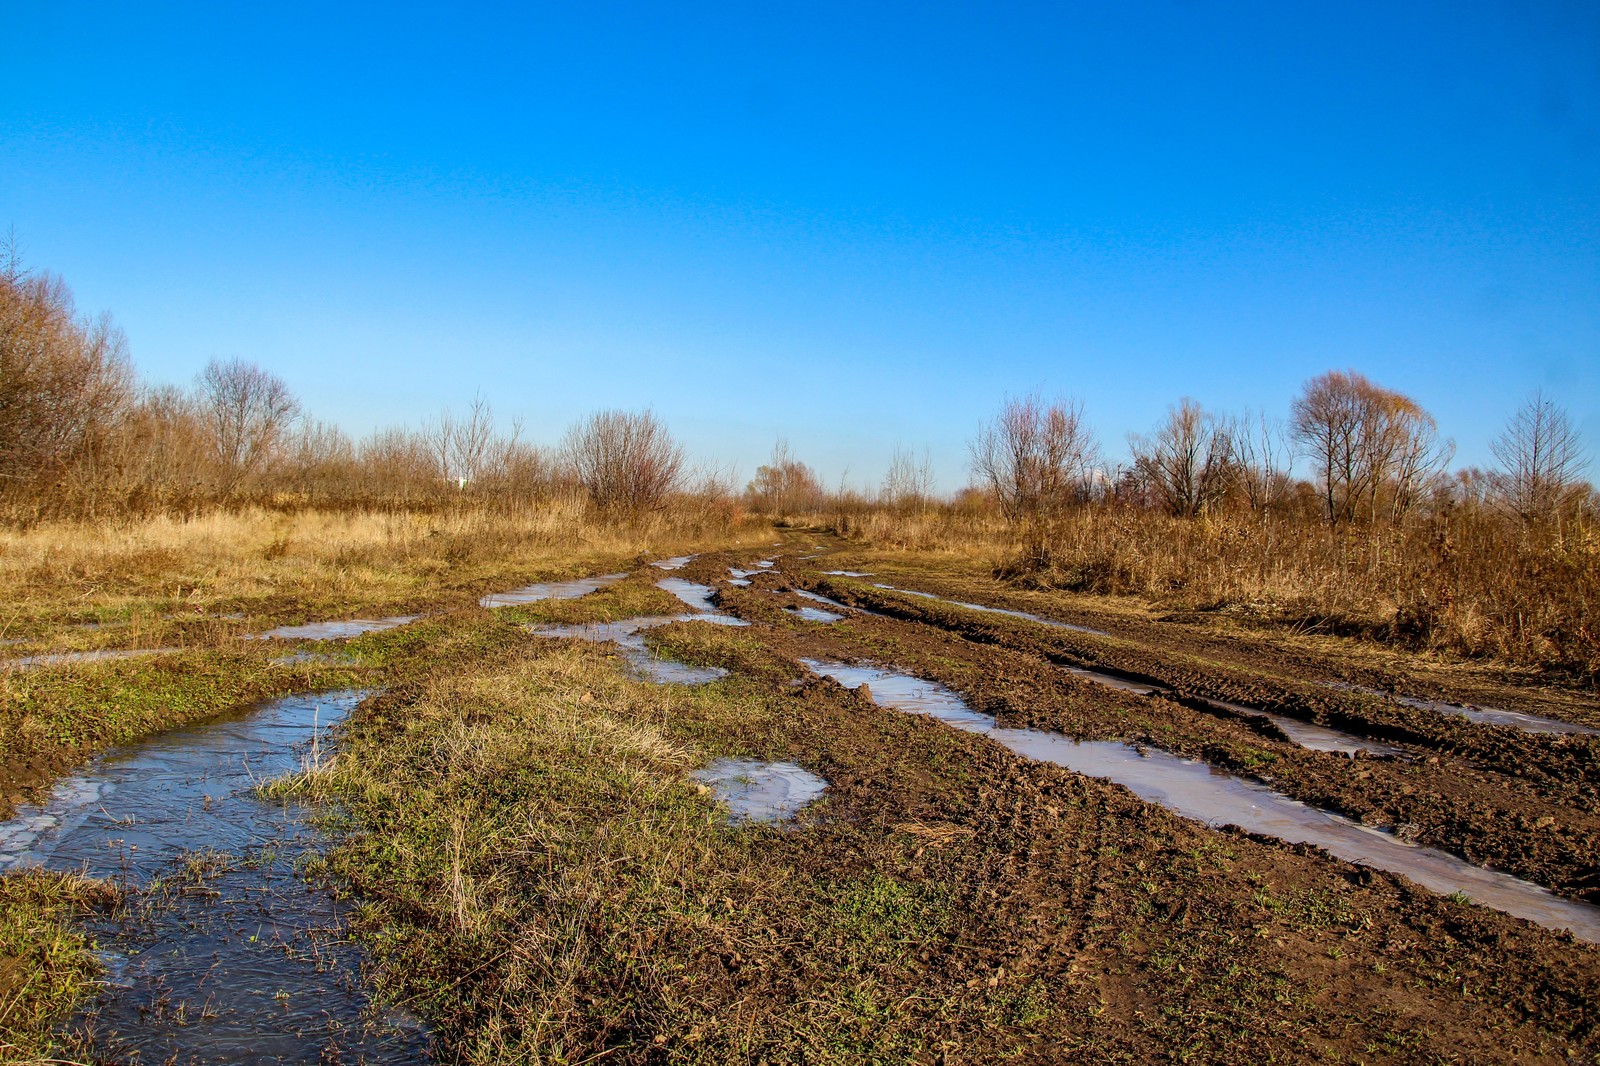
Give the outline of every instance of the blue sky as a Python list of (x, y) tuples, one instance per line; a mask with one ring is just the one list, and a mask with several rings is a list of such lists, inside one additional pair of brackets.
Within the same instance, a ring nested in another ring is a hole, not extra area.
[(6, 74), (0, 94), (0, 226), (13, 225), (29, 262), (65, 275), (85, 309), (113, 312), (147, 378), (187, 383), (210, 356), (244, 356), (284, 376), (314, 414), (357, 432), (464, 407), (478, 391), (544, 443), (593, 408), (653, 406), (697, 454), (751, 473), (780, 434), (828, 480), (877, 481), (897, 444), (929, 451), (947, 488), (965, 480), (965, 440), (1007, 395), (1032, 390), (1081, 398), (1111, 457), (1183, 394), (1225, 412), (1260, 407), (1281, 415), (1306, 377), (1349, 366), (1419, 400), (1459, 444), (1458, 464), (1488, 464), (1488, 443), (1519, 401), (1540, 387), (1565, 402), (1593, 447), (1600, 438), (1600, 4), (1580, 3), (873, 5), (324, 5), (30, 4), (0, 0)]

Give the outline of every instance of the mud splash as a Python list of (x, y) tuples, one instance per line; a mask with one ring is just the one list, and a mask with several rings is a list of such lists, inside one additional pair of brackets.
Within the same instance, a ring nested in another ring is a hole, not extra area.
[(317, 750), (319, 729), (342, 718), (366, 694), (347, 692), (285, 698), (219, 721), (180, 729), (104, 754), (83, 773), (61, 780), (46, 803), (24, 808), (0, 829), (0, 869), (34, 864), (120, 880), (139, 891), (128, 909), (94, 921), (92, 929), (108, 976), (96, 1003), (71, 1024), (91, 1036), (98, 1051), (115, 1061), (252, 1062), (413, 1062), (422, 1057), (428, 1040), (416, 1020), (376, 1009), (362, 988), (359, 954), (340, 931), (349, 907), (300, 880), (300, 863), (315, 850), (319, 838), (297, 805), (262, 800), (255, 785), (300, 767)]
[(690, 778), (707, 786), (728, 809), (728, 821), (735, 825), (750, 822), (775, 822), (789, 819), (824, 793), (828, 782), (792, 762), (762, 762), (753, 760), (724, 758), (717, 760), (704, 769), (690, 773)]
[(484, 596), (479, 601), (480, 606), (491, 609), (542, 601), (578, 598), (615, 583), (627, 577), (627, 573), (615, 573), (590, 577), (559, 581), (535, 583), (518, 589)]
[(1050, 762), (1089, 776), (1109, 778), (1148, 801), (1210, 826), (1229, 824), (1288, 842), (1314, 844), (1340, 859), (1402, 875), (1441, 895), (1459, 891), (1476, 902), (1550, 928), (1569, 930), (1580, 939), (1600, 944), (1600, 908), (1559, 898), (1542, 887), (1497, 871), (1478, 867), (1446, 853), (1409, 844), (1338, 815), (1306, 806), (1262, 786), (1224, 774), (1201, 762), (1185, 760), (1157, 749), (1140, 749), (1118, 742), (1079, 742), (1058, 733), (1000, 727), (994, 717), (972, 710), (953, 691), (917, 678), (873, 667), (802, 659), (807, 668), (851, 688), (868, 685), (876, 703), (899, 710), (927, 715), (956, 728), (987, 736), (1024, 757)]

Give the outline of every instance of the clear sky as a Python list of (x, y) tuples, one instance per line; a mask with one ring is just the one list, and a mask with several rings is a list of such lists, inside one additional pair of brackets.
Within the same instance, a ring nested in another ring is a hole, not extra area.
[(113, 312), (147, 378), (187, 384), (210, 356), (246, 357), (282, 375), (313, 413), (356, 432), (463, 408), (478, 390), (541, 443), (593, 408), (654, 406), (697, 455), (735, 464), (747, 479), (780, 434), (826, 478), (876, 482), (896, 444), (930, 451), (946, 488), (965, 481), (965, 440), (1007, 395), (1035, 389), (1080, 398), (1112, 457), (1183, 394), (1224, 412), (1259, 406), (1281, 415), (1306, 377), (1351, 366), (1423, 403), (1459, 445), (1458, 464), (1488, 464), (1488, 444), (1516, 404), (1541, 386), (1568, 406), (1594, 454), (1600, 441), (1600, 2), (1248, 3), (463, 5), (0, 3), (0, 226), (13, 225), (29, 264), (64, 274), (85, 309)]

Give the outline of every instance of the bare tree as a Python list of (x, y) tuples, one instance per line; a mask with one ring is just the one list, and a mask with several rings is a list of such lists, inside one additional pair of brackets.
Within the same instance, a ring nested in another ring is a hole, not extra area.
[(910, 450), (897, 446), (894, 452), (880, 491), (880, 498), (890, 506), (903, 510), (925, 510), (934, 497), (934, 481), (931, 456), (926, 448), (920, 457)]
[(1388, 502), (1391, 515), (1398, 518), (1413, 506), (1425, 484), (1443, 468), (1453, 451), (1453, 442), (1439, 440), (1435, 420), (1408, 396), (1379, 387), (1355, 371), (1331, 371), (1308, 381), (1292, 408), (1292, 435), (1312, 459), (1323, 496), (1325, 515), (1331, 524), (1350, 522), (1363, 515), (1376, 519), (1382, 502)]
[(1215, 416), (1207, 412), (1192, 398), (1184, 397), (1177, 406), (1169, 407), (1166, 419), (1150, 436), (1130, 435), (1130, 445), (1136, 470), (1168, 511), (1177, 517), (1193, 517), (1221, 501), (1229, 489), (1233, 474), (1233, 451), (1227, 426)]
[(1547, 519), (1585, 494), (1588, 463), (1583, 455), (1580, 437), (1565, 410), (1540, 392), (1521, 405), (1508, 421), (1504, 430), (1491, 444), (1491, 450), (1502, 466), (1488, 477), (1492, 494), (1501, 507), (1528, 523)]
[(616, 512), (635, 513), (661, 508), (670, 494), (679, 488), (685, 474), (685, 456), (682, 448), (652, 411), (632, 412), (611, 410), (594, 413), (568, 430), (562, 449), (577, 478), (599, 508)]
[(1058, 518), (1074, 503), (1087, 498), (1099, 449), (1085, 421), (1080, 403), (1057, 401), (1047, 405), (1036, 395), (1008, 400), (994, 420), (982, 426), (970, 446), (973, 475), (993, 492), (1006, 518), (1020, 535), (1033, 565), (1048, 565), (1050, 535)]
[(768, 463), (758, 467), (755, 476), (746, 486), (746, 494), (752, 507), (765, 513), (774, 515), (793, 514), (820, 506), (824, 491), (814, 471), (794, 456), (786, 439), (781, 437), (776, 440)]
[(274, 458), (301, 407), (283, 380), (256, 365), (240, 359), (224, 361), (213, 358), (198, 378), (198, 394), (207, 425), (223, 493), (231, 493)]
[(1268, 512), (1287, 496), (1290, 488), (1289, 470), (1293, 455), (1285, 436), (1283, 424), (1262, 411), (1258, 413), (1247, 412), (1233, 420), (1229, 433), (1233, 454), (1232, 460), (1236, 482), (1251, 509), (1259, 515)]
[(448, 410), (442, 412), (436, 421), (423, 422), (422, 437), (440, 479), (451, 483), (459, 490), (464, 490), (481, 479), (500, 475), (517, 452), (522, 426), (520, 420), (514, 421), (509, 434), (501, 435), (496, 428), (492, 407), (481, 393), (475, 396), (464, 418), (458, 418)]

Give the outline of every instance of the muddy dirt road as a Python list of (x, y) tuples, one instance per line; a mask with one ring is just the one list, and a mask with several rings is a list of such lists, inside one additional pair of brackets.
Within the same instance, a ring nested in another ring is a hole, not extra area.
[[(348, 919), (369, 960), (359, 996), (413, 1011), (441, 1061), (987, 1061), (1595, 1061), (1600, 1048), (1600, 714), (1586, 694), (1351, 647), (1144, 617), (1121, 606), (1009, 589), (975, 573), (866, 556), (816, 532), (792, 531), (768, 550), (678, 557), (585, 581), (542, 583), (336, 645), (306, 643), (299, 653), (349, 655), (378, 695), (351, 709), (326, 770), (285, 783), (284, 794), (337, 811), (318, 870), (357, 901)], [(184, 1053), (185, 1033), (163, 1030), (160, 1045)], [(310, 1042), (283, 1060), (312, 1059)]]

